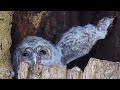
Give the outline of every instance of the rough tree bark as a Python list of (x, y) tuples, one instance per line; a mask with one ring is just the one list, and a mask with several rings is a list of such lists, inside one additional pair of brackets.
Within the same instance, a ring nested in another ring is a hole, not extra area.
[(12, 70), (10, 58), (10, 54), (9, 50), (11, 46), (11, 37), (10, 32), (11, 34), (11, 28), (12, 16), (13, 12), (9, 11), (0, 11), (0, 79), (10, 79), (11, 78)]
[(66, 67), (64, 66), (55, 66), (51, 67), (40, 65), (39, 64), (33, 67), (30, 67), (27, 63), (21, 62), (19, 70), (20, 73), (18, 75), (20, 80), (21, 79), (120, 79), (120, 62), (114, 62), (103, 60), (92, 58), (91, 58), (88, 63), (86, 67), (85, 68), (84, 73), (80, 68), (76, 67), (72, 68), (74, 69), (66, 69)]
[(83, 79), (120, 79), (120, 62), (113, 62), (104, 60), (94, 59), (96, 58), (91, 58), (88, 63), (86, 67), (85, 68), (83, 75)]
[(66, 66), (53, 66), (51, 67), (38, 64), (34, 66), (32, 66), (32, 67), (27, 64), (28, 63), (21, 62), (20, 65), (18, 73), (18, 79), (82, 79), (82, 70), (80, 68), (76, 67), (72, 68), (74, 69), (68, 69), (67, 71)]

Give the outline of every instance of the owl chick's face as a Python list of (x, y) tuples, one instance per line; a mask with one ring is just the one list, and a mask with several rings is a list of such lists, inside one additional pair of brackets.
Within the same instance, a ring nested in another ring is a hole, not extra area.
[(42, 63), (40, 62), (43, 60), (49, 60), (53, 57), (51, 57), (51, 53), (49, 48), (45, 46), (38, 46), (35, 48), (29, 47), (25, 48), (21, 48), (19, 49), (20, 53), (20, 60), (21, 60), (30, 64)]
[(45, 63), (50, 63), (52, 59), (52, 55), (53, 57), (54, 55), (52, 52), (52, 48), (53, 46), (47, 41), (39, 37), (37, 37), (31, 36), (33, 37), (28, 37), (23, 40), (19, 46), (17, 51), (20, 53), (18, 53), (19, 61), (27, 62), (25, 63), (33, 64), (33, 65), (37, 63), (38, 63), (45, 64), (43, 63), (47, 64)]
[(28, 63), (32, 65), (39, 63), (45, 65), (49, 65), (49, 66), (53, 65), (57, 64), (55, 65), (60, 64), (58, 65), (62, 64), (61, 62), (61, 58), (62, 56), (61, 51), (48, 41), (40, 37), (34, 36), (29, 36), (25, 38), (24, 39), (16, 48), (15, 53), (16, 58), (15, 56), (14, 59), (16, 61), (15, 63), (24, 62)]

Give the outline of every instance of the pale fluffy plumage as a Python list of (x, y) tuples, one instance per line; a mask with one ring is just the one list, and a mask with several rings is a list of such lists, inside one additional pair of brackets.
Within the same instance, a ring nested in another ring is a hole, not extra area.
[[(83, 27), (79, 26), (73, 27), (68, 31), (65, 33), (63, 35), (61, 39), (56, 46), (53, 45), (48, 41), (40, 37), (34, 36), (30, 36), (26, 38), (19, 44), (14, 53), (13, 60), (13, 65), (15, 69), (16, 73), (17, 72), (19, 63), (21, 61), (21, 57), (20, 53), (19, 48), (27, 48), (29, 47), (33, 49), (39, 46), (44, 46), (49, 48), (50, 50), (48, 51), (52, 54), (48, 54), (48, 57), (52, 57), (47, 59), (42, 58), (40, 61), (41, 64), (48, 65), (61, 65), (59, 64), (65, 65), (72, 61), (89, 53), (89, 52), (93, 46), (98, 40), (103, 39), (104, 39), (107, 34), (107, 30), (108, 28), (112, 23), (114, 19), (113, 17), (107, 18), (109, 17), (104, 17), (106, 18), (101, 19), (96, 26), (92, 25), (93, 24), (88, 24)], [(36, 56), (33, 55), (34, 56), (29, 59), (31, 60), (30, 62), (27, 60), (22, 60), (28, 63), (32, 64), (32, 60), (36, 57), (36, 58), (39, 57), (36, 53)], [(30, 51), (30, 52), (34, 53), (31, 51)], [(30, 55), (32, 56), (32, 54)], [(37, 58), (36, 60), (38, 60)], [(49, 56), (50, 55), (52, 56)]]
[(92, 25), (93, 24), (88, 24), (83, 27), (79, 26), (73, 27), (68, 31), (64, 34), (63, 34), (62, 38), (57, 45), (57, 48), (60, 48), (62, 52), (63, 56), (62, 57), (62, 63), (66, 64), (72, 61), (89, 53), (89, 52), (93, 46), (93, 44), (94, 46), (96, 42), (101, 39), (104, 39), (107, 34), (107, 30), (108, 28), (112, 23), (114, 19), (113, 17), (107, 18), (109, 17), (104, 17), (106, 18), (101, 19), (96, 26)]

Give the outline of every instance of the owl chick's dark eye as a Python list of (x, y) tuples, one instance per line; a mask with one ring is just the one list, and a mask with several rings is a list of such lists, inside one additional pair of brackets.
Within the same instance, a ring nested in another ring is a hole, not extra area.
[(46, 53), (46, 51), (45, 50), (41, 50), (40, 53), (41, 54), (45, 55)]
[(29, 53), (28, 53), (24, 52), (26, 53), (21, 54), (26, 57), (27, 56), (29, 56)]

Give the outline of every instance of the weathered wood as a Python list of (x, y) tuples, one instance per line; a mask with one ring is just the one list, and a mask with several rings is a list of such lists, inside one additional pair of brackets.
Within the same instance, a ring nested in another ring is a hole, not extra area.
[(12, 21), (12, 16), (13, 12), (11, 11), (0, 11), (0, 79), (10, 79), (12, 75), (11, 73), (12, 71), (11, 63), (10, 58), (10, 54), (9, 50), (11, 46), (11, 34), (10, 36), (11, 30), (11, 25), (12, 27), (11, 23)]
[(83, 73), (81, 69), (77, 67), (73, 67), (72, 69), (67, 70), (67, 79), (82, 79), (82, 73)]
[(74, 69), (68, 70), (67, 71), (66, 66), (60, 66), (62, 65), (55, 66), (57, 65), (53, 66), (49, 67), (50, 66), (45, 66), (40, 64), (34, 65), (36, 66), (28, 67), (30, 66), (26, 63), (22, 62), (21, 61), (18, 75), (18, 79), (81, 79), (82, 77), (82, 72), (80, 68), (76, 67), (72, 68)]
[(25, 64), (27, 63), (21, 62), (20, 69), (21, 72), (19, 74), (19, 79), (120, 79), (120, 62), (113, 62), (105, 60), (101, 60), (93, 58), (91, 58), (88, 63), (86, 67), (85, 68), (84, 72), (81, 71), (83, 70), (79, 69), (81, 68), (75, 67), (71, 69), (66, 69), (66, 67), (64, 66), (53, 66), (51, 67), (38, 64), (35, 66), (31, 67), (31, 69), (29, 69), (28, 65)]
[(42, 79), (65, 79), (66, 77), (66, 67), (62, 66), (54, 66), (50, 67), (44, 66), (42, 70)]
[(105, 60), (101, 60), (93, 58), (91, 58), (88, 63), (86, 67), (85, 68), (83, 75), (83, 79), (120, 79), (120, 62), (113, 62)]
[(31, 69), (28, 70), (30, 70), (28, 75), (28, 79), (41, 79), (42, 69), (43, 66), (39, 64), (36, 65), (29, 68)]
[(19, 67), (18, 74), (18, 79), (26, 79), (28, 75), (29, 64), (22, 62), (21, 62)]

